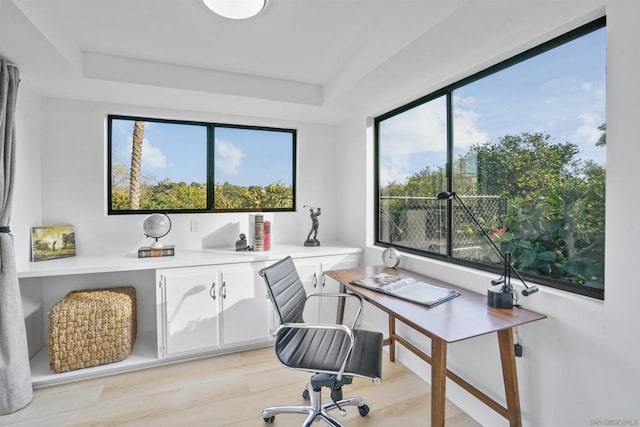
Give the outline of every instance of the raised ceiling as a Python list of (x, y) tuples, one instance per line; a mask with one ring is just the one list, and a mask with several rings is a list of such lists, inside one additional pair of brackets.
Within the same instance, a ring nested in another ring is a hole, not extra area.
[(241, 21), (225, 19), (208, 11), (199, 0), (0, 0), (0, 54), (19, 64), (24, 82), (45, 96), (118, 103), (334, 123), (360, 112), (373, 113), (416, 95), (416, 85), (424, 92), (558, 33), (603, 12), (598, 10), (602, 1), (470, 0), (270, 0), (267, 9), (256, 17)]

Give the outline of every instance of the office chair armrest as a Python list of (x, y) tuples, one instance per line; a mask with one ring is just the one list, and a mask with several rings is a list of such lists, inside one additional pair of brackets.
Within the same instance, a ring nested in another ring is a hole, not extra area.
[(363, 304), (360, 296), (354, 294), (348, 293), (315, 293), (307, 296), (307, 301), (311, 297), (324, 297), (343, 298), (346, 300), (347, 297), (351, 298), (355, 298), (358, 302), (358, 308), (356, 313), (350, 326), (350, 328), (355, 328), (358, 319), (361, 313)]
[(285, 323), (280, 325), (276, 331), (276, 336), (280, 330), (285, 328), (296, 329), (314, 329), (337, 330), (341, 330), (346, 333), (350, 341), (349, 348), (345, 355), (346, 356), (342, 362), (340, 370), (336, 372), (338, 381), (342, 378), (348, 360), (354, 345), (355, 337), (351, 328), (345, 325), (337, 324), (302, 323)]

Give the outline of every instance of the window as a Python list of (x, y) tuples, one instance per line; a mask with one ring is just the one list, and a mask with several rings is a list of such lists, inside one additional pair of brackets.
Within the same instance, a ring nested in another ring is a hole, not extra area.
[(108, 198), (109, 214), (149, 213), (153, 211), (174, 212), (291, 211), (295, 209), (295, 166), (296, 130), (153, 119), (110, 115), (108, 119), (108, 149), (109, 155)]
[(502, 251), (510, 253), (516, 267), (527, 280), (598, 298), (604, 296), (604, 249), (606, 149), (606, 21), (602, 18), (551, 41), (375, 119), (377, 224), (376, 242), (386, 246), (396, 246), (411, 252), (495, 272), (501, 272), (501, 261), (482, 232), (457, 201), (437, 200), (435, 196), (440, 191), (455, 192), (478, 220), (487, 234)]

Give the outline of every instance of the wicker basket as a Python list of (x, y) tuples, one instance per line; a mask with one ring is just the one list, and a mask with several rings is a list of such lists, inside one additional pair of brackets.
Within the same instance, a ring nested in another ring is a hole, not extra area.
[(72, 291), (52, 307), (49, 313), (49, 357), (51, 370), (57, 373), (119, 361), (129, 356), (136, 338), (137, 327), (136, 290), (131, 286)]

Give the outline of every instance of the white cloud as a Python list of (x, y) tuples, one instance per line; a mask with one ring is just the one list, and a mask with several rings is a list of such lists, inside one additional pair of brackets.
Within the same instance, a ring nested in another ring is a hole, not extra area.
[(575, 138), (579, 141), (585, 141), (589, 145), (594, 145), (599, 139), (602, 133), (598, 128), (603, 122), (599, 114), (592, 113), (584, 113), (579, 115), (581, 125), (575, 130)]
[(143, 141), (142, 160), (144, 167), (153, 170), (157, 170), (165, 168), (167, 165), (167, 161), (166, 157), (159, 148), (154, 146), (150, 141), (145, 138)]
[(245, 155), (242, 150), (229, 141), (216, 140), (215, 145), (215, 168), (227, 174), (236, 175), (240, 173), (240, 167), (242, 163), (242, 159)]
[[(162, 169), (167, 167), (167, 159), (161, 149), (153, 145), (147, 138), (143, 138), (142, 155), (142, 166), (146, 171), (150, 172)], [(128, 142), (128, 146), (122, 148), (119, 154), (122, 157), (128, 159), (126, 163), (129, 163), (131, 159), (132, 147), (133, 143), (132, 141), (133, 137), (130, 133), (127, 137)]]
[(477, 124), (479, 114), (475, 111), (471, 109), (467, 110), (460, 108), (456, 108), (454, 112), (454, 143), (457, 149), (470, 147), (475, 144), (487, 142), (489, 138), (488, 134), (479, 130)]
[[(381, 153), (382, 158), (380, 176), (381, 184), (385, 185), (390, 182), (403, 182), (418, 170), (412, 169), (410, 162), (415, 156), (431, 153), (443, 158), (445, 154), (447, 141), (445, 97), (442, 97), (400, 114), (382, 123), (380, 130), (383, 142)], [(477, 143), (482, 143), (488, 140), (487, 133), (480, 131), (478, 125), (479, 114), (473, 110), (476, 101), (474, 97), (455, 97), (454, 140), (457, 148), (470, 146)]]
[(592, 82), (585, 82), (581, 85), (581, 90), (582, 88), (583, 92), (589, 93), (593, 90), (593, 86), (594, 86)]

